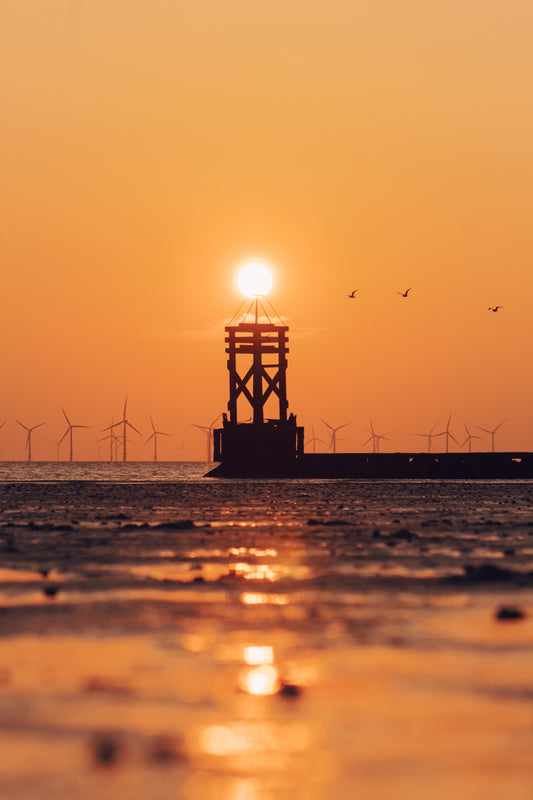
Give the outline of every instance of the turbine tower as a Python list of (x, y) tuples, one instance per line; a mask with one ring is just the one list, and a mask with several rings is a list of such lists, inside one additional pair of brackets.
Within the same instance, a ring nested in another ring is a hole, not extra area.
[(61, 407), (63, 413), (67, 423), (67, 428), (65, 432), (59, 441), (58, 445), (60, 445), (67, 435), (69, 435), (69, 461), (72, 462), (73, 460), (73, 428), (89, 428), (89, 426), (77, 424), (72, 424), (69, 419), (63, 407)]
[(325, 444), (325, 442), (314, 434), (314, 425), (312, 425), (312, 435), (308, 440), (305, 445), (312, 444), (313, 446), (313, 454), (317, 453), (316, 452), (316, 443), (319, 442), (317, 443)]
[(449, 429), (452, 415), (450, 413), (445, 430), (436, 435), (445, 435), (445, 452), (448, 453), (449, 451), (449, 439), (451, 439), (457, 444), (459, 444), (458, 441), (450, 431)]
[(27, 451), (27, 461), (31, 463), (32, 459), (31, 442), (32, 432), (37, 428), (45, 424), (45, 421), (31, 427), (25, 425), (16, 418), (16, 422), (27, 431), (26, 443)]
[(214, 434), (213, 432), (216, 424), (221, 414), (218, 414), (217, 416), (209, 426), (204, 426), (196, 424), (190, 424), (194, 427), (204, 432), (206, 436), (206, 461), (210, 462), (214, 459), (212, 458), (213, 448), (213, 438)]
[(476, 435), (470, 434), (470, 433), (467, 427), (466, 423), (464, 423), (465, 430), (467, 434), (467, 436), (463, 443), (461, 444), (461, 448), (466, 444), (468, 443), (468, 452), (471, 453), (472, 451), (472, 440), (475, 439), (481, 439), (482, 437)]
[(491, 435), (491, 452), (495, 453), (495, 434), (508, 420), (506, 419), (498, 425), (493, 429), (489, 429), (476, 425), (477, 428)]
[(170, 434), (156, 430), (156, 429), (152, 418), (150, 414), (150, 420), (152, 428), (152, 434), (148, 437), (144, 443), (146, 445), (153, 437), (154, 441), (154, 459), (153, 457), (154, 462), (157, 462), (157, 436), (160, 435), (166, 436), (170, 436)]
[(109, 439), (110, 447), (110, 452), (109, 461), (112, 462), (115, 460), (114, 455), (114, 450), (116, 445), (119, 440), (113, 430), (114, 426), (113, 419), (109, 427), (103, 430), (110, 430), (108, 435), (97, 440), (97, 443), (103, 442)]
[(434, 430), (438, 423), (435, 423), (427, 434), (419, 433), (412, 434), (414, 435), (422, 437), (427, 439), (427, 452), (430, 453), (433, 451), (433, 446), (432, 439), (439, 436), (445, 435), (445, 432), (435, 433), (434, 434)]
[(122, 440), (123, 448), (123, 453), (122, 460), (124, 464), (127, 460), (127, 428), (129, 427), (138, 434), (142, 436), (141, 432), (132, 425), (126, 417), (128, 397), (126, 395), (123, 411), (123, 418), (119, 421), (104, 429), (104, 431), (111, 430), (121, 425), (123, 426)]
[(352, 423), (346, 423), (335, 428), (331, 426), (331, 425), (321, 418), (321, 420), (327, 427), (331, 431), (330, 438), (329, 449), (334, 453), (336, 453), (336, 440), (337, 442), (336, 436), (337, 432), (343, 428), (351, 424)]
[(380, 453), (380, 439), (387, 439), (388, 435), (390, 431), (385, 434), (378, 434), (374, 431), (372, 420), (370, 420), (370, 428), (366, 430), (370, 433), (370, 437), (364, 442), (362, 446), (367, 446), (365, 445), (372, 441), (373, 445), (373, 453)]

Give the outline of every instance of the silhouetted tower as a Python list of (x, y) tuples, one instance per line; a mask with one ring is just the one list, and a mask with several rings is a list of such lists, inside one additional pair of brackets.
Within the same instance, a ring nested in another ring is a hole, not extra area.
[[(287, 421), (288, 404), (286, 390), (286, 379), (288, 344), (288, 326), (261, 323), (255, 322), (226, 327), (226, 353), (228, 353), (229, 389), (230, 394), (228, 403), (229, 421), (237, 423), (237, 401), (242, 394), (251, 406), (253, 423), (256, 425), (264, 423), (264, 408), (272, 393), (278, 398), (279, 408), (279, 422)], [(248, 369), (239, 371), (237, 362), (239, 356), (251, 356), (251, 364)], [(268, 356), (269, 363), (265, 363), (264, 356)]]
[[(214, 461), (245, 465), (252, 462), (255, 466), (284, 465), (303, 453), (303, 428), (297, 427), (295, 414), (288, 414), (287, 385), (286, 380), (288, 345), (288, 325), (259, 321), (256, 306), (255, 320), (226, 325), (226, 348), (229, 377), (229, 390), (228, 413), (223, 415), (223, 428), (215, 430), (214, 445)], [(238, 422), (238, 400), (244, 401), (247, 413), (241, 416), (248, 418), (246, 422)], [(266, 418), (266, 405), (270, 401), (270, 409), (275, 408), (276, 416)]]

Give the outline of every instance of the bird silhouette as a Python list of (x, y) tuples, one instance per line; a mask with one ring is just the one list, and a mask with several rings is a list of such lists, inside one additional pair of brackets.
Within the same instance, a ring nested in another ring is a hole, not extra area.
[(503, 308), (503, 306), (499, 305), (495, 306), (497, 307), (489, 307), (488, 310), (495, 313), (496, 312), (501, 308)]
[(397, 292), (401, 297), (406, 298), (407, 298), (409, 293), (412, 289), (412, 287), (409, 288), (404, 291), (406, 292), (401, 292), (399, 291)]
[(358, 293), (359, 289), (356, 289), (352, 291), (351, 294), (346, 295), (351, 299), (356, 299), (355, 296), (357, 291)]

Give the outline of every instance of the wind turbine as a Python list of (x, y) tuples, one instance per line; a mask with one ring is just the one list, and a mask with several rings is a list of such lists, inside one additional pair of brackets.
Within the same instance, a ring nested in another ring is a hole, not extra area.
[(374, 431), (372, 420), (370, 420), (370, 427), (367, 431), (371, 434), (369, 438), (364, 442), (362, 446), (366, 446), (371, 440), (373, 444), (373, 453), (380, 453), (379, 444), (381, 439), (387, 439), (388, 433), (384, 434), (378, 434)]
[(59, 462), (60, 460), (60, 446), (62, 439), (61, 439), (57, 441), (53, 439), (49, 440), (55, 445), (56, 449), (56, 461)]
[(346, 423), (342, 425), (335, 428), (330, 425), (326, 421), (321, 418), (321, 420), (327, 427), (331, 432), (330, 438), (329, 449), (334, 453), (336, 453), (336, 435), (338, 431), (352, 423)]
[(59, 441), (59, 446), (68, 434), (69, 436), (69, 461), (72, 462), (73, 460), (73, 428), (89, 428), (89, 426), (76, 424), (71, 424), (69, 419), (63, 407), (61, 407), (63, 413), (67, 423), (67, 428), (65, 432)]
[(307, 445), (312, 443), (313, 447), (313, 454), (317, 453), (316, 452), (316, 443), (318, 442), (324, 444), (325, 444), (325, 442), (315, 435), (314, 429), (314, 425), (312, 425), (312, 435), (305, 444)]
[(16, 418), (16, 422), (27, 431), (26, 444), (28, 457), (26, 461), (31, 462), (32, 458), (31, 453), (31, 440), (32, 432), (37, 428), (45, 424), (45, 421), (31, 427), (25, 425)]
[(428, 434), (416, 433), (412, 435), (414, 435), (422, 437), (427, 439), (427, 452), (430, 453), (433, 451), (432, 438), (440, 436), (445, 435), (445, 432), (437, 433), (433, 432), (436, 427), (438, 422), (433, 425)]
[(153, 432), (146, 440), (144, 443), (146, 445), (153, 437), (154, 441), (154, 462), (157, 462), (157, 435), (171, 436), (168, 433), (162, 432), (156, 430), (154, 424), (154, 423), (152, 418), (150, 414), (150, 420), (152, 427)]
[(472, 451), (472, 439), (479, 439), (484, 438), (479, 436), (471, 434), (470, 433), (467, 427), (466, 423), (464, 423), (465, 430), (467, 434), (467, 437), (461, 445), (461, 447), (468, 443), (468, 452), (471, 453)]
[(491, 435), (491, 452), (495, 452), (495, 435), (499, 428), (503, 426), (507, 420), (506, 419), (498, 425), (492, 430), (476, 425), (477, 428)]
[(123, 418), (116, 423), (113, 424), (102, 430), (111, 430), (119, 425), (123, 426), (122, 440), (123, 448), (123, 453), (122, 460), (124, 464), (127, 460), (127, 428), (129, 427), (137, 433), (137, 434), (142, 435), (129, 421), (126, 416), (127, 404), (128, 399), (126, 395), (123, 411)]
[(97, 440), (97, 443), (103, 442), (109, 439), (110, 445), (110, 452), (109, 461), (112, 462), (115, 460), (114, 455), (114, 448), (119, 440), (113, 430), (114, 426), (113, 419), (110, 426), (103, 430), (108, 430), (110, 431), (108, 435)]
[(210, 426), (203, 426), (196, 424), (190, 424), (194, 427), (204, 432), (206, 436), (206, 459), (208, 462), (212, 462), (213, 444), (213, 431), (216, 424), (219, 418), (220, 414), (219, 413), (213, 421)]
[(450, 431), (449, 428), (451, 420), (452, 415), (450, 413), (445, 430), (436, 435), (445, 435), (445, 452), (448, 453), (449, 451), (449, 439), (451, 439), (457, 444), (459, 444), (458, 441)]

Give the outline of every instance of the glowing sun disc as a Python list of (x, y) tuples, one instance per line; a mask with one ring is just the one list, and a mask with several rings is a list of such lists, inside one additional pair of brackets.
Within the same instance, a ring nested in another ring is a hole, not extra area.
[(241, 268), (237, 277), (237, 283), (240, 290), (245, 296), (252, 298), (266, 295), (272, 287), (272, 276), (270, 271), (264, 264), (257, 262), (250, 262)]

